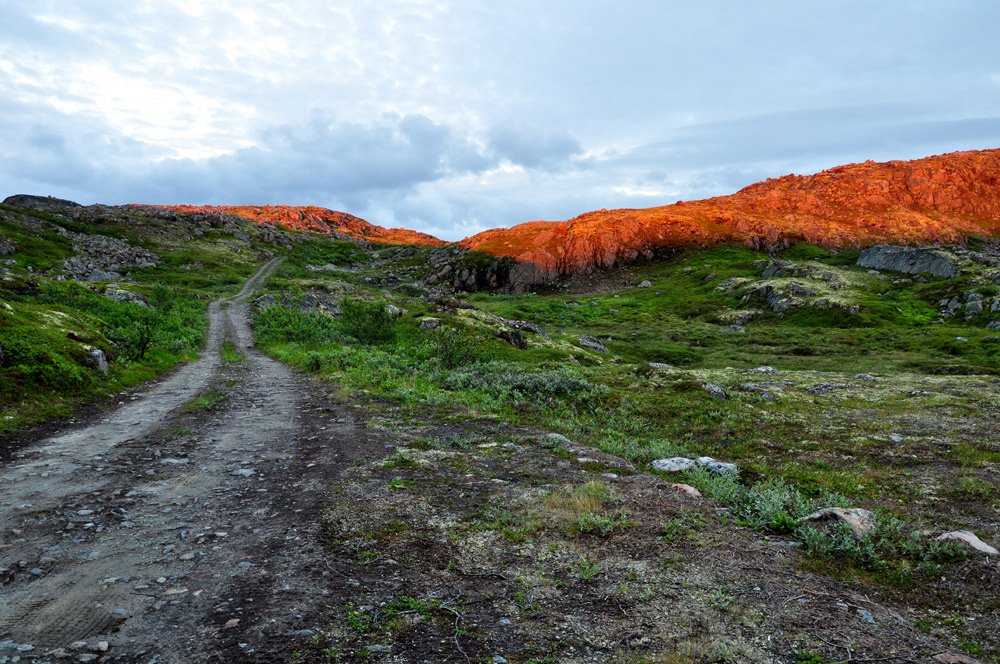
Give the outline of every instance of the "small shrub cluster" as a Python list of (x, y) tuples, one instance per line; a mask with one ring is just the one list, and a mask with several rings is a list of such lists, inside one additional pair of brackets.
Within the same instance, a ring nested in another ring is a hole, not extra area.
[(486, 364), (480, 364), (453, 371), (447, 374), (442, 381), (444, 388), (454, 390), (482, 390), (512, 401), (530, 400), (551, 405), (555, 399), (572, 397), (578, 399), (607, 394), (609, 390), (606, 386), (594, 385), (567, 370), (530, 373), (524, 371), (522, 367), (501, 362), (493, 362)]
[(805, 551), (814, 557), (843, 560), (866, 570), (890, 575), (895, 582), (907, 582), (907, 577), (934, 575), (940, 563), (961, 559), (967, 554), (953, 542), (929, 540), (914, 528), (913, 524), (885, 513), (878, 513), (874, 531), (865, 537), (857, 538), (847, 524), (831, 524), (820, 528), (798, 522), (802, 517), (822, 507), (850, 507), (849, 501), (838, 494), (826, 491), (816, 498), (808, 498), (793, 486), (779, 479), (771, 479), (752, 486), (743, 485), (735, 475), (713, 476), (703, 469), (691, 471), (691, 481), (712, 499), (728, 507), (742, 524), (761, 530), (791, 535), (801, 542)]

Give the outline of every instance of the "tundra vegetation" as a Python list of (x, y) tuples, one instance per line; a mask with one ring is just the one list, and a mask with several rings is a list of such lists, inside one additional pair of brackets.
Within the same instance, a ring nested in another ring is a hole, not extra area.
[[(267, 255), (287, 256), (251, 307), (257, 347), (328, 385), (332, 399), (364, 408), (370, 429), (395, 444), (372, 465), (360, 465), (332, 491), (323, 526), (330, 555), (371, 570), (389, 561), (413, 576), (394, 596), (358, 596), (332, 611), (321, 631), (302, 642), (293, 660), (356, 661), (377, 657), (383, 644), (433, 632), (465, 654), (487, 638), (468, 624), (475, 609), (461, 596), (435, 594), (435, 574), (460, 573), (494, 583), (477, 597), (504, 619), (538, 629), (522, 642), (523, 662), (577, 661), (572, 641), (560, 636), (559, 615), (582, 616), (576, 608), (616, 598), (623, 614), (599, 628), (599, 647), (627, 661), (749, 661), (767, 650), (760, 643), (712, 638), (718, 624), (760, 628), (773, 618), (760, 611), (762, 582), (730, 576), (721, 560), (745, 549), (779, 551), (787, 574), (816, 574), (899, 609), (923, 631), (985, 661), (999, 661), (997, 571), (983, 572), (982, 555), (936, 534), (965, 529), (996, 545), (1000, 502), (1000, 341), (996, 268), (961, 253), (948, 254), (960, 268), (952, 278), (873, 271), (856, 265), (859, 253), (796, 245), (775, 256), (732, 245), (695, 250), (556, 282), (534, 293), (456, 293), (427, 276), (427, 265), (446, 257), (460, 270), (488, 264), (490, 258), (448, 248), (377, 246), (277, 230), (281, 243), (231, 219), (214, 226), (185, 215), (109, 209), (82, 218), (2, 207), (0, 235), (17, 249), (0, 285), (0, 432), (12, 441), (43, 419), (68, 415), (82, 403), (100, 403), (194, 355), (204, 340), (203, 309), (210, 300), (230, 293)], [(71, 233), (105, 235), (154, 252), (157, 265), (129, 268), (118, 286), (55, 279), (62, 261), (76, 254)], [(627, 627), (637, 617), (682, 599), (685, 607), (657, 630), (672, 651), (643, 655), (651, 640)], [(822, 524), (803, 517), (828, 507), (863, 508), (875, 514), (871, 529), (860, 537), (845, 524)], [(706, 456), (738, 466), (739, 473), (714, 473), (699, 465), (673, 474), (652, 469), (654, 459)], [(794, 649), (800, 662), (840, 661), (844, 649), (804, 632)], [(659, 487), (694, 486), (705, 499), (665, 499)], [(225, 408), (225, 393), (207, 393), (191, 410)], [(241, 351), (227, 344), (222, 360), (241, 363)], [(114, 301), (109, 290), (126, 290), (142, 298)], [(969, 246), (990, 254), (990, 242), (973, 238)], [(107, 360), (106, 372), (96, 364), (94, 350)]]

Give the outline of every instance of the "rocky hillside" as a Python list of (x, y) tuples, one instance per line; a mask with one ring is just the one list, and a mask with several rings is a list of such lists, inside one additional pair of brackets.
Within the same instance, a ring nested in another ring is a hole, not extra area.
[(958, 152), (911, 161), (871, 162), (841, 166), (809, 176), (790, 175), (751, 185), (732, 195), (653, 208), (593, 211), (564, 222), (538, 221), (487, 231), (461, 241), (461, 247), (518, 260), (518, 279), (537, 282), (551, 276), (577, 273), (646, 257), (667, 248), (708, 246), (728, 241), (741, 243), (751, 248), (775, 251), (801, 241), (828, 248), (854, 248), (881, 243), (902, 244), (963, 243), (968, 235), (999, 235), (1000, 229), (1000, 150)]
[(374, 225), (361, 218), (346, 213), (315, 206), (249, 206), (205, 206), (175, 205), (171, 206), (142, 206), (198, 215), (214, 216), (235, 215), (271, 227), (279, 225), (289, 230), (326, 234), (336, 234), (378, 243), (416, 245), (442, 245), (446, 243), (428, 234), (405, 229), (388, 229)]

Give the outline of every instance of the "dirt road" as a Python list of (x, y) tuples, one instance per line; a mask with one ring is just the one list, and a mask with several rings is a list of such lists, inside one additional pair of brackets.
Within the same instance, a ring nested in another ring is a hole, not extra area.
[[(281, 364), (253, 350), (245, 303), (277, 264), (276, 259), (263, 266), (235, 297), (210, 305), (208, 339), (202, 358), (148, 389), (92, 425), (55, 436), (25, 450), (0, 473), (0, 661), (139, 661), (146, 662), (263, 660), (260, 623), (266, 617), (274, 635), (288, 641), (323, 596), (301, 567), (310, 565), (312, 540), (300, 531), (315, 527), (324, 476), (341, 457), (331, 439), (335, 434), (355, 443), (362, 440), (350, 413), (335, 413), (324, 405), (310, 418), (312, 387)], [(243, 362), (223, 362), (219, 351), (228, 338), (244, 357)], [(257, 609), (250, 587), (285, 595)], [(322, 452), (327, 458), (311, 458), (309, 449)]]

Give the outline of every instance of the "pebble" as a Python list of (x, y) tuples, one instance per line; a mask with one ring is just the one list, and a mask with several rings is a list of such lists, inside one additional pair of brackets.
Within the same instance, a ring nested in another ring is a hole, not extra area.
[(504, 626), (508, 626), (512, 624), (511, 620), (506, 618), (502, 618), (499, 620), (499, 624)]
[(367, 646), (366, 650), (370, 653), (385, 653), (391, 651), (391, 645), (377, 644)]
[(40, 576), (44, 573), (42, 569), (37, 567), (30, 570), (29, 569), (30, 574), (31, 574), (35, 576)]
[(497, 655), (493, 657), (492, 662), (495, 664), (507, 664), (508, 660), (501, 656)]
[(243, 568), (249, 568), (254, 566), (255, 565), (251, 562), (245, 561), (238, 563), (238, 567)]
[(857, 609), (857, 613), (864, 622), (871, 624), (875, 624), (874, 618), (871, 612), (866, 610), (861, 609)]
[(191, 552), (183, 554), (178, 558), (181, 560), (185, 560), (185, 561), (194, 559), (195, 557), (195, 553), (189, 553)]
[(243, 477), (249, 477), (255, 474), (255, 471), (248, 469), (239, 469), (230, 473), (234, 476)]
[(166, 578), (161, 576), (156, 579), (156, 583), (158, 584), (162, 584), (166, 583), (167, 579)]

